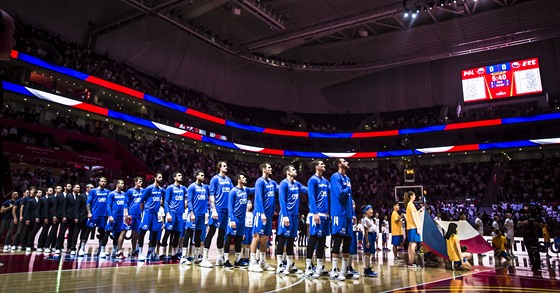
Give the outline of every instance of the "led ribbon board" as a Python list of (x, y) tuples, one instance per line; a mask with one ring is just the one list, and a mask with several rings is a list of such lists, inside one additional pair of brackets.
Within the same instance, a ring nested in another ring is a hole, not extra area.
[(221, 140), (203, 135), (190, 132), (179, 128), (166, 125), (156, 122), (85, 103), (43, 91), (3, 81), (3, 85), (5, 90), (26, 96), (37, 98), (44, 101), (51, 102), (87, 112), (123, 121), (144, 127), (183, 137), (234, 150), (256, 153), (283, 156), (313, 158), (335, 158), (339, 157), (350, 158), (383, 158), (405, 156), (410, 156), (414, 154), (424, 154), (447, 153), (470, 151), (525, 147), (532, 147), (541, 145), (560, 144), (560, 138), (554, 138), (480, 144), (475, 144), (452, 146), (445, 146), (415, 149), (416, 150), (398, 150), (378, 152), (358, 152), (348, 153), (326, 152), (310, 152), (287, 150), (271, 149), (240, 144)]

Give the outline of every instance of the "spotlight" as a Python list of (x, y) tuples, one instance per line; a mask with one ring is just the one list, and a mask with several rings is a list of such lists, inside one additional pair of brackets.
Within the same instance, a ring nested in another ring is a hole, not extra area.
[(415, 8), (416, 13), (418, 14), (420, 12), (421, 6), (417, 5)]
[(406, 19), (408, 17), (410, 13), (409, 9), (405, 9), (404, 12), (404, 14), (403, 14)]
[(417, 12), (413, 12), (411, 16), (413, 19), (416, 18), (418, 13)]
[(428, 3), (428, 6), (430, 10), (432, 10), (434, 6), (434, 1), (433, 3), (432, 1)]

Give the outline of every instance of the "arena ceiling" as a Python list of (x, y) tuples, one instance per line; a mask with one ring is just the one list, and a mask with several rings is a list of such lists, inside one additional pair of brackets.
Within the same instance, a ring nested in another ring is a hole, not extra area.
[[(558, 37), (560, 33), (560, 1), (552, 0), (340, 0), (103, 0), (86, 3), (59, 1), (49, 2), (25, 1), (27, 7), (55, 15), (59, 5), (64, 5), (65, 10), (82, 11), (92, 25), (89, 30), (83, 29), (84, 18), (63, 19), (68, 28), (80, 22), (82, 26), (80, 39), (85, 39), (86, 30), (94, 36), (93, 41), (119, 30), (136, 30), (146, 32), (145, 24), (149, 20), (151, 33), (155, 35), (171, 27), (179, 28), (184, 34), (197, 37), (200, 41), (211, 45), (227, 54), (236, 55), (249, 62), (301, 71), (315, 71), (314, 79), (318, 88), (324, 88), (377, 71), (400, 66), (490, 50)], [(413, 13), (418, 8), (419, 12), (416, 18), (404, 17), (403, 13), (407, 8)], [(51, 18), (53, 22), (62, 20)]]
[[(560, 29), (560, 1), (540, 0), (421, 0), (417, 1), (387, 0), (260, 0), (121, 0), (126, 5), (112, 19), (98, 20), (93, 31), (99, 35), (126, 25), (130, 25), (151, 14), (172, 25), (186, 24), (186, 28), (214, 38), (214, 43), (222, 44), (226, 42), (234, 53), (242, 55), (256, 54), (267, 59), (313, 65), (320, 69), (347, 70), (384, 68), (485, 50), (558, 36)], [(405, 8), (413, 12), (419, 10), (417, 17), (403, 17)]]

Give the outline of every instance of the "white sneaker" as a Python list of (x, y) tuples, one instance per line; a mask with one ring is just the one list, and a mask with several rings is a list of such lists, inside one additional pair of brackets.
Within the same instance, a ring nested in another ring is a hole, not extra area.
[(309, 267), (308, 267), (305, 272), (305, 276), (309, 278), (313, 278), (314, 279), (319, 278), (320, 275), (314, 271)]
[(283, 265), (281, 265), (277, 267), (276, 272), (277, 275), (283, 275), (285, 270)]
[(260, 266), (263, 270), (264, 271), (275, 271), (275, 268), (271, 266), (265, 261), (267, 260), (261, 260), (260, 262)]
[(199, 265), (202, 267), (208, 268), (212, 268), (213, 266), (213, 265), (207, 258), (203, 258), (203, 259)]
[(225, 260), (223, 256), (222, 257), (218, 257), (216, 261), (216, 266), (223, 266), (225, 262)]
[(70, 253), (71, 255), (75, 255), (76, 254), (76, 250), (72, 249)]
[(336, 269), (330, 272), (330, 279), (332, 280), (336, 280), (343, 281), (347, 279), (344, 276), (339, 273), (338, 269)]
[(10, 246), (9, 245), (5, 245), (3, 249), (5, 251), (6, 251), (10, 250)]
[[(185, 265), (189, 265), (192, 263), (186, 258), (188, 257), (182, 257), (180, 260), (180, 264)], [(138, 260), (140, 260), (140, 256), (143, 256), (141, 253), (138, 258)]]
[(12, 251), (16, 251), (16, 246), (11, 246), (10, 249)]
[(44, 253), (51, 253), (51, 249), (49, 248), (45, 248), (44, 251)]
[(60, 255), (61, 254), (61, 250), (60, 249), (56, 249), (55, 252), (56, 255)]
[(139, 253), (138, 256), (137, 260), (142, 262), (146, 260), (146, 256), (142, 253)]
[(85, 255), (85, 251), (82, 249), (81, 248), (78, 252), (78, 256), (81, 257), (83, 257)]
[(31, 248), (29, 247), (27, 247), (25, 251), (26, 252), (31, 252)]
[(248, 271), (253, 272), (262, 272), (264, 271), (262, 267), (258, 264), (260, 263), (255, 262), (253, 263), (251, 263), (248, 269)]
[(107, 257), (107, 253), (105, 251), (101, 251), (99, 255), (99, 258), (106, 258)]
[(43, 249), (41, 248), (37, 248), (36, 252), (43, 252)]

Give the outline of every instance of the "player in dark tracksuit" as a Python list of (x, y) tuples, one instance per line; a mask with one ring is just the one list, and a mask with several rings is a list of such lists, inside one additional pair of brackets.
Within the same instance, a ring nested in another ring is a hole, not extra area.
[(15, 225), (14, 229), (15, 233), (12, 240), (11, 247), (10, 246), (11, 251), (15, 251), (18, 247), (16, 246), (21, 246), (21, 242), (23, 231), (23, 229), (25, 225), (23, 221), (23, 209), (22, 207), (24, 199), (28, 198), (30, 193), (29, 190), (24, 191), (24, 192), (22, 197), (17, 199), (15, 203), (14, 211), (17, 221), (18, 222), (13, 225)]

